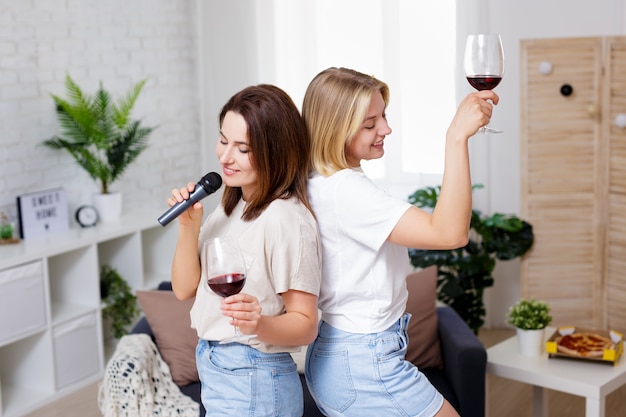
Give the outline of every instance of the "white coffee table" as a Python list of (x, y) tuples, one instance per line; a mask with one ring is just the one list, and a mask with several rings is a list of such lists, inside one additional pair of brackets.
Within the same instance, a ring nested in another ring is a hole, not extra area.
[[(517, 336), (513, 336), (487, 349), (487, 372), (493, 375), (533, 385), (533, 416), (540, 417), (547, 414), (547, 402), (543, 392), (545, 388), (584, 397), (586, 401), (586, 417), (605, 417), (605, 410), (606, 396), (626, 383), (626, 357), (622, 356), (616, 365), (601, 363), (590, 363), (578, 360), (555, 358), (549, 358), (545, 351), (541, 356), (533, 357), (520, 356), (517, 342)], [(547, 328), (545, 334), (548, 338), (554, 333), (555, 328)]]

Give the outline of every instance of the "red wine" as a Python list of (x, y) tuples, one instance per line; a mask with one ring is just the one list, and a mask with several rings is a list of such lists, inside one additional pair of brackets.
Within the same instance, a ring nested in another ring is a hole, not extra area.
[(211, 278), (208, 280), (208, 284), (212, 291), (219, 295), (223, 297), (227, 297), (231, 295), (237, 294), (243, 289), (246, 278), (246, 274), (234, 273), (232, 274), (227, 274)]
[(496, 87), (501, 81), (503, 77), (497, 76), (469, 76), (466, 77), (468, 81), (471, 86), (478, 90), (490, 90)]

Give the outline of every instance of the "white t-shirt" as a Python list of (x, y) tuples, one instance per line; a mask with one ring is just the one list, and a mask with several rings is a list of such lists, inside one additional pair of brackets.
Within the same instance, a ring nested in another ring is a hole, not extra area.
[[(262, 315), (273, 316), (283, 314), (286, 310), (280, 294), (291, 289), (318, 295), (320, 286), (321, 272), (321, 245), (315, 219), (305, 206), (293, 198), (288, 200), (278, 199), (272, 202), (259, 217), (252, 221), (244, 222), (241, 218), (245, 204), (242, 199), (228, 218), (221, 204), (208, 217), (202, 226), (199, 238), (199, 252), (202, 268), (201, 282), (196, 292), (196, 298), (190, 313), (192, 327), (196, 329), (199, 338), (207, 340), (220, 340), (234, 335), (234, 328), (229, 323), (230, 319), (223, 315), (219, 308), (221, 297), (209, 289), (204, 283), (207, 279), (205, 247), (208, 239), (219, 236), (234, 236), (244, 255), (247, 265), (247, 276), (242, 292), (257, 297), (262, 308)], [(297, 352), (300, 347), (288, 347), (264, 344), (255, 338), (247, 343), (262, 352)]]
[(404, 314), (408, 294), (406, 287), (406, 277), (410, 270), (410, 265), (407, 248), (387, 242), (387, 238), (401, 217), (411, 205), (405, 201), (392, 197), (377, 186), (359, 169), (345, 169), (327, 177), (316, 174), (311, 177), (308, 184), (309, 199), (315, 213), (322, 242), (323, 271), (319, 302), (323, 320), (344, 331), (359, 333), (371, 333), (385, 330)]

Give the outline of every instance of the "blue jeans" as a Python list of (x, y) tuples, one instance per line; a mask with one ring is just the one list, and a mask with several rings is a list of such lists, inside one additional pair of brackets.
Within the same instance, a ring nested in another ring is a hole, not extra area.
[(322, 321), (319, 327), (319, 333), (317, 338), (307, 351), (305, 374), (308, 387), (319, 408), (326, 416), (382, 416), (386, 417), (399, 416), (405, 417), (412, 416), (426, 417), (435, 415), (443, 404), (443, 397), (414, 365), (404, 359), (408, 340), (406, 330), (411, 314), (406, 314), (387, 330), (378, 333), (368, 334), (359, 334), (341, 331)]
[(196, 358), (201, 384), (201, 398), (208, 416), (222, 416), (226, 417), (240, 416), (257, 417), (262, 416), (301, 417), (303, 413), (303, 392), (296, 365), (289, 353), (264, 353), (245, 345), (234, 343), (221, 345), (216, 342), (200, 340), (196, 349)]

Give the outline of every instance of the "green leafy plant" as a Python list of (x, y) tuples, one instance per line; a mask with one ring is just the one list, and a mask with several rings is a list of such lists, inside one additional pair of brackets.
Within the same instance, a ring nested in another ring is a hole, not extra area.
[(9, 220), (8, 216), (4, 212), (0, 212), (0, 239), (5, 240), (12, 239), (14, 231), (14, 226)]
[(530, 300), (522, 299), (516, 304), (511, 306), (507, 314), (507, 323), (524, 330), (536, 330), (543, 329), (551, 323), (552, 319), (550, 313), (550, 307), (547, 303), (530, 298)]
[(117, 340), (128, 333), (127, 328), (138, 315), (140, 311), (136, 297), (133, 293), (131, 288), (121, 275), (115, 269), (108, 265), (103, 265), (101, 269), (100, 279), (101, 297), (105, 305), (102, 311), (103, 317), (111, 319), (112, 329), (113, 335)]
[(143, 80), (134, 85), (127, 94), (116, 102), (112, 100), (110, 93), (103, 88), (102, 84), (93, 96), (86, 94), (67, 74), (65, 84), (68, 99), (64, 99), (55, 95), (51, 95), (56, 105), (57, 118), (61, 128), (61, 133), (43, 141), (43, 145), (52, 149), (65, 149), (87, 173), (100, 184), (101, 193), (108, 194), (109, 186), (121, 176), (126, 169), (145, 149), (147, 138), (155, 127), (141, 127), (141, 120), (130, 120), (130, 113), (139, 95), (147, 80)]
[[(491, 287), (495, 282), (492, 274), (498, 260), (510, 260), (524, 255), (531, 247), (534, 241), (534, 235), (530, 224), (513, 215), (507, 215), (496, 213), (490, 216), (483, 216), (478, 210), (472, 210), (469, 241), (465, 247), (449, 250), (437, 250), (409, 249), (410, 262), (413, 266), (423, 268), (433, 265), (438, 266), (438, 299), (456, 310), (472, 330), (477, 333), (484, 323), (485, 310), (483, 298), (485, 288)], [(434, 209), (442, 186), (418, 188), (409, 198), (410, 203), (421, 208)], [(473, 189), (482, 188), (482, 184), (474, 184)]]

